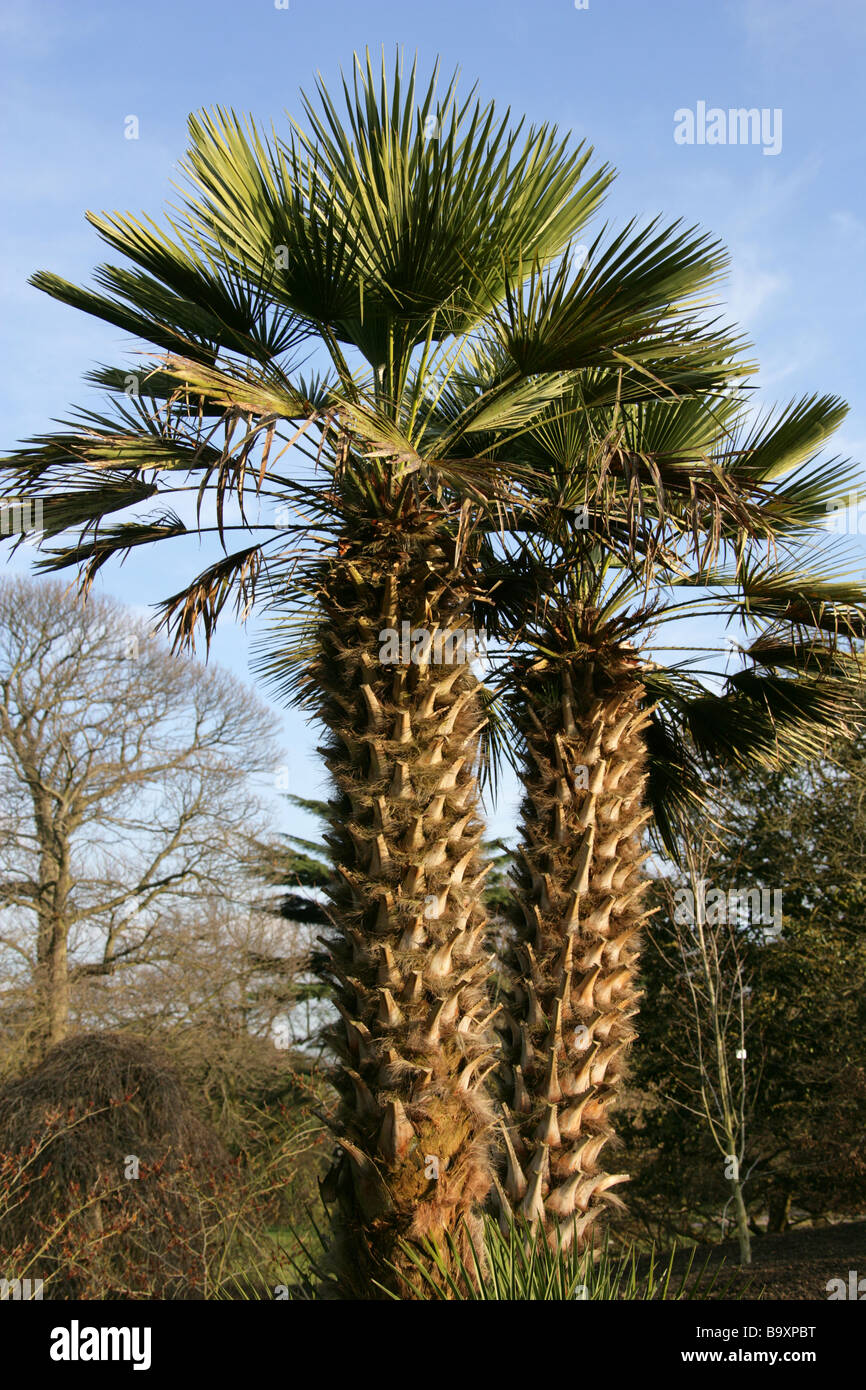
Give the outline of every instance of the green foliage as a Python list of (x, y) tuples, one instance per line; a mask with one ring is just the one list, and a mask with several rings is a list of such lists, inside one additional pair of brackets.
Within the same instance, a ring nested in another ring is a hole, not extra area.
[(752, 1122), (753, 1145), (760, 1160), (752, 1181), (756, 1197), (771, 1208), (771, 1221), (782, 1222), (789, 1203), (813, 1216), (857, 1216), (866, 1211), (866, 1168), (862, 1140), (862, 1118), (866, 1094), (866, 738), (862, 734), (851, 744), (842, 744), (804, 769), (738, 777), (731, 785), (728, 848), (717, 869), (720, 881), (762, 883), (782, 890), (784, 931), (778, 941), (753, 940), (750, 947), (752, 1046), (761, 1081)]
[[(723, 889), (764, 887), (782, 892), (783, 929), (775, 940), (756, 930), (743, 930), (743, 950), (749, 990), (746, 1005), (749, 1099), (745, 1196), (753, 1229), (782, 1230), (790, 1219), (857, 1218), (866, 1210), (866, 1163), (863, 1156), (862, 1117), (866, 1091), (866, 739), (862, 737), (801, 768), (729, 773), (725, 791), (713, 810), (725, 837), (712, 869), (712, 884)], [(625, 1145), (624, 1163), (634, 1175), (630, 1190), (631, 1230), (668, 1240), (674, 1235), (717, 1238), (719, 1215), (729, 1195), (718, 1156), (699, 1119), (674, 1103), (688, 1101), (683, 1063), (690, 1061), (683, 1024), (684, 981), (669, 971), (660, 953), (672, 946), (662, 898), (642, 960), (641, 1044), (633, 1053), (628, 1092), (618, 1123)]]
[(416, 1298), (470, 1301), (679, 1300), (710, 1297), (720, 1271), (708, 1277), (706, 1262), (693, 1273), (694, 1250), (684, 1265), (675, 1248), (665, 1262), (658, 1264), (654, 1249), (642, 1257), (634, 1246), (614, 1252), (606, 1239), (595, 1257), (591, 1249), (579, 1254), (575, 1240), (565, 1250), (559, 1242), (554, 1248), (522, 1219), (508, 1223), (505, 1229), (492, 1217), (486, 1216), (482, 1248), (468, 1235), (472, 1255), (471, 1262), (462, 1257), (455, 1238), (449, 1234), (444, 1248), (428, 1237), (423, 1241), (423, 1256), (404, 1242), (404, 1250), (417, 1271), (417, 1283), (412, 1286)]

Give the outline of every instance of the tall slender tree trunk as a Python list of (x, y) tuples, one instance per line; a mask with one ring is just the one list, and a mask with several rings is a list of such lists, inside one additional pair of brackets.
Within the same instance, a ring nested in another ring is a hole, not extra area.
[(492, 1051), (485, 983), (488, 968), (481, 892), (486, 870), (481, 864), (476, 767), (484, 715), (477, 679), (465, 659), (404, 662), (403, 637), (414, 634), (416, 656), (421, 634), (466, 630), (467, 591), (435, 542), (420, 540), (411, 555), (399, 552), (386, 562), (350, 553), (328, 571), (323, 584), (319, 658), (311, 674), (320, 689), (322, 718), (331, 733), (324, 751), (337, 794), (331, 805), (330, 841), (336, 870), (331, 896), (334, 926), (320, 971), (333, 988), (341, 1019), (332, 1040), (342, 1064), (335, 1078), (341, 1101), (337, 1119), (339, 1154), (322, 1188), (325, 1201), (337, 1203), (335, 1264), (343, 1296), (376, 1297), (375, 1280), (407, 1297), (408, 1287), (388, 1266), (410, 1271), (398, 1241), (443, 1236), (469, 1222), (470, 1230), (491, 1182), (488, 1136), (492, 1117), (482, 1084)]
[(740, 1263), (744, 1265), (751, 1265), (751, 1241), (748, 1223), (748, 1215), (743, 1196), (741, 1181), (733, 1178), (729, 1180), (735, 1212), (735, 1224), (740, 1254)]
[(593, 1223), (610, 1204), (623, 1205), (612, 1189), (629, 1175), (605, 1170), (600, 1158), (613, 1133), (609, 1111), (617, 1097), (638, 1000), (635, 979), (643, 890), (641, 830), (649, 814), (642, 806), (645, 772), (643, 690), (626, 655), (596, 676), (589, 664), (537, 662), (523, 670), (522, 708), (527, 751), (521, 846), (517, 867), (515, 985), (506, 1021), (510, 1107), (503, 1186), (510, 1205), (568, 1247), (576, 1234), (579, 1249), (591, 1244)]

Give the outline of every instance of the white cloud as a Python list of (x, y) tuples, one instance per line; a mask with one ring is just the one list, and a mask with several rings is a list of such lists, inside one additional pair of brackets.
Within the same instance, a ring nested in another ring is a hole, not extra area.
[(766, 305), (788, 285), (787, 276), (760, 264), (757, 250), (740, 247), (735, 258), (730, 275), (726, 301), (729, 316), (748, 332), (759, 319)]
[(833, 227), (840, 236), (850, 245), (854, 247), (859, 247), (866, 244), (866, 223), (855, 215), (845, 210), (839, 210), (831, 214), (830, 220)]

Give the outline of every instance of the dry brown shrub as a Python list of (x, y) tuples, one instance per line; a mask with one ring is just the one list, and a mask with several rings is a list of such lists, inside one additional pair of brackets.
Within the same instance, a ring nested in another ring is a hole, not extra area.
[[(0, 1089), (0, 1273), (5, 1277), (43, 1277), (48, 1296), (74, 1298), (196, 1298), (205, 1294), (214, 1256), (229, 1237), (223, 1216), (237, 1173), (214, 1131), (197, 1116), (189, 1097), (166, 1059), (148, 1044), (126, 1034), (82, 1034), (55, 1046), (31, 1072)], [(138, 1160), (138, 1178), (125, 1176), (133, 1157)]]

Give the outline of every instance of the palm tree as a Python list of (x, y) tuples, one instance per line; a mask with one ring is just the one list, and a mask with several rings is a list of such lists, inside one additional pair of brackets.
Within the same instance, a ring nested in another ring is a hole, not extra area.
[[(600, 202), (612, 174), (547, 127), (525, 131), (472, 99), (458, 104), (453, 80), (437, 102), (435, 84), (375, 77), (369, 59), (355, 71), (343, 118), (321, 85), (318, 106), (303, 99), (309, 129), (266, 141), (251, 122), (221, 110), (192, 119), (185, 201), (166, 226), (126, 215), (89, 216), (100, 235), (131, 264), (100, 266), (94, 291), (41, 272), (32, 281), (52, 296), (130, 331), (162, 351), (135, 374), (109, 365), (90, 374), (111, 395), (107, 415), (85, 410), (62, 431), (32, 439), (5, 462), (8, 494), (40, 499), (45, 533), (44, 569), (78, 568), (84, 593), (108, 559), (191, 535), (218, 540), (224, 553), (162, 605), (163, 620), (181, 644), (210, 634), (228, 601), (245, 614), (264, 592), (278, 622), (267, 670), (283, 691), (322, 722), (331, 778), (332, 926), (320, 965), (342, 1019), (334, 1037), (340, 1096), (336, 1162), (322, 1190), (340, 1209), (335, 1257), (339, 1292), (368, 1296), (403, 1260), (401, 1243), (471, 1224), (491, 1182), (491, 1109), (483, 1082), (493, 1051), (486, 1001), (479, 776), (485, 771), (488, 700), (469, 662), (452, 661), (425, 641), (482, 626), (490, 602), (485, 562), (495, 537), (531, 517), (537, 483), (507, 453), (539, 411), (562, 399), (565, 413), (586, 408), (573, 390), (590, 370), (607, 374), (596, 403), (721, 389), (744, 372), (734, 340), (702, 317), (700, 297), (726, 264), (717, 243), (675, 224), (599, 234), (584, 265), (575, 269), (569, 250)], [(384, 656), (381, 633), (402, 633), (404, 624), (423, 638), (410, 664)], [(303, 375), (302, 352), (319, 350), (322, 373)], [(158, 510), (112, 522), (112, 514), (146, 501)], [(195, 496), (194, 519), (176, 508)]]
[[(629, 1176), (606, 1166), (601, 1153), (615, 1137), (611, 1122), (640, 999), (637, 970), (646, 889), (644, 828), (651, 819), (670, 852), (700, 805), (704, 769), (724, 763), (777, 765), (818, 754), (829, 736), (854, 726), (862, 667), (853, 645), (866, 631), (866, 588), (845, 576), (843, 558), (820, 529), (831, 508), (853, 485), (857, 470), (837, 461), (816, 465), (816, 453), (846, 413), (833, 397), (809, 398), (751, 424), (747, 405), (734, 395), (712, 401), (656, 402), (540, 419), (523, 441), (522, 456), (547, 483), (548, 527), (533, 538), (524, 535), (501, 603), (523, 617), (523, 643), (511, 663), (508, 703), (519, 742), (524, 795), (513, 920), (512, 991), (504, 1022), (506, 1119), (500, 1200), (562, 1243), (591, 1244), (597, 1217), (622, 1201), (613, 1189)], [(746, 630), (738, 669), (726, 677), (696, 619)], [(656, 632), (666, 624), (680, 624), (679, 661), (663, 665)]]

